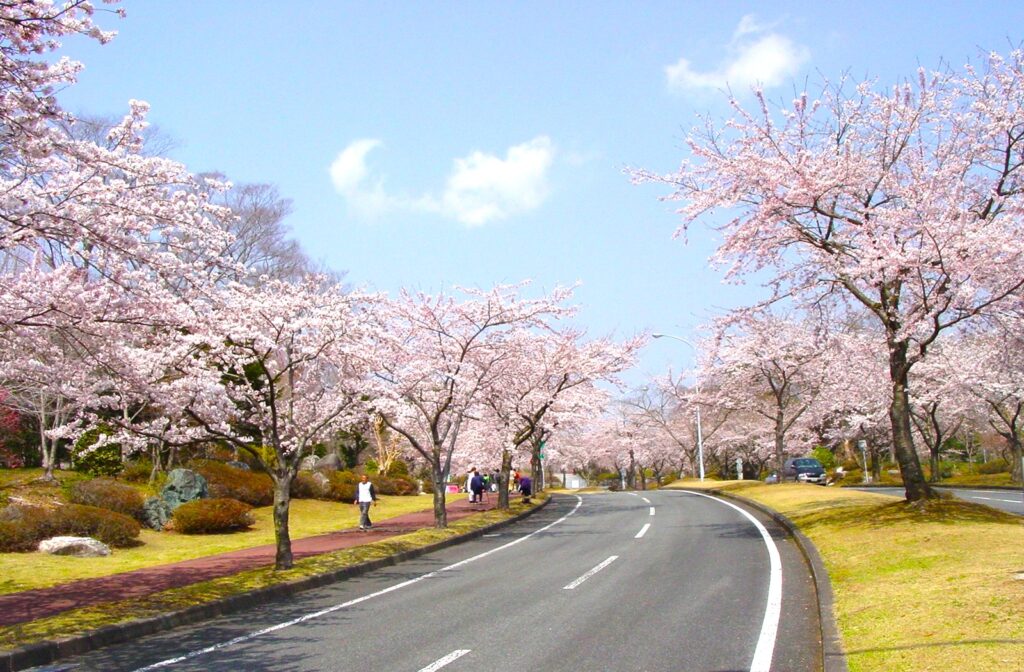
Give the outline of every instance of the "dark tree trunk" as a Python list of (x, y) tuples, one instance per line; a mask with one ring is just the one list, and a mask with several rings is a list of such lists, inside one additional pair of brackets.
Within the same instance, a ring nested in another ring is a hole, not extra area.
[(499, 509), (509, 510), (509, 484), (512, 461), (512, 453), (507, 449), (502, 449), (502, 461), (499, 476), (498, 505)]
[(291, 479), (289, 473), (274, 473), (274, 495), (273, 516), (275, 528), (276, 553), (275, 558), (275, 570), (285, 570), (293, 567), (293, 558), (290, 539), (289, 526), (290, 491)]
[(927, 484), (913, 441), (911, 429), (910, 407), (908, 391), (908, 365), (907, 360), (908, 344), (904, 341), (895, 341), (890, 334), (889, 340), (890, 352), (890, 373), (892, 394), (889, 412), (893, 438), (893, 446), (905, 488), (905, 495), (908, 503), (936, 497), (936, 493)]
[(438, 459), (432, 467), (433, 471), (434, 490), (433, 495), (433, 504), (435, 524), (435, 528), (442, 529), (447, 528), (445, 481), (445, 474), (441, 468)]
[[(776, 411), (774, 434), (774, 443), (775, 459), (778, 470), (780, 483), (785, 480), (784, 468), (785, 460), (785, 449), (784, 445), (785, 429), (785, 417), (781, 408)], [(796, 480), (795, 474), (793, 479)]]

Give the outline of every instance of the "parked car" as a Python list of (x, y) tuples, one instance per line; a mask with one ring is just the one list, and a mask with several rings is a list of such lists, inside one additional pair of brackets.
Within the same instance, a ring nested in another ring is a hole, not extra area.
[(775, 484), (779, 483), (778, 471), (772, 471), (764, 480), (765, 484)]
[(788, 459), (784, 464), (783, 473), (786, 479), (794, 479), (800, 482), (812, 483), (825, 485), (827, 479), (824, 467), (818, 459), (806, 458), (794, 458)]

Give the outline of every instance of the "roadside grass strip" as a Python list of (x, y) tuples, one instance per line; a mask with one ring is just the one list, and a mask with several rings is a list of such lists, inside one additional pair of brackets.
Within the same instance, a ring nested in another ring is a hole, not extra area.
[[(99, 558), (78, 558), (37, 553), (0, 553), (0, 595), (51, 586), (78, 580), (105, 576), (247, 548), (274, 543), (273, 506), (252, 509), (257, 523), (248, 531), (197, 536), (143, 529), (140, 535), (141, 544), (132, 548), (116, 549), (111, 556)], [(359, 509), (350, 503), (301, 499), (291, 501), (290, 532), (292, 541), (358, 526)], [(373, 520), (379, 524), (399, 515), (432, 509), (432, 499), (428, 497), (406, 496), (381, 496), (379, 505), (373, 509)], [(458, 494), (454, 499), (465, 498)]]
[(48, 618), (0, 628), (0, 650), (8, 650), (37, 642), (79, 635), (105, 626), (152, 617), (263, 588), (335, 571), (433, 544), (513, 517), (540, 504), (539, 500), (529, 506), (515, 501), (509, 511), (494, 510), (478, 513), (451, 523), (447, 529), (425, 528), (412, 533), (338, 551), (296, 560), (293, 569), (279, 572), (268, 566), (157, 593), (141, 598), (112, 602), (81, 609), (70, 610)]
[[(834, 594), (837, 621), (851, 672), (920, 672), (936, 670), (969, 670), (973, 672), (1010, 672), (1024, 669), (1024, 519), (979, 504), (948, 498), (909, 505), (903, 500), (867, 492), (799, 484), (765, 485), (753, 482), (706, 482), (706, 489), (732, 492), (761, 503), (785, 515), (813, 542), (826, 564)], [(684, 482), (684, 487), (701, 487), (695, 482)]]

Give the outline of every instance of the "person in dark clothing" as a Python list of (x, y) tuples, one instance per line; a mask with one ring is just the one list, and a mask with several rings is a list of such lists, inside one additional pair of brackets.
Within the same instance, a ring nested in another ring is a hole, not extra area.
[(519, 490), (523, 497), (523, 503), (529, 503), (532, 492), (532, 482), (529, 476), (521, 476), (519, 479)]
[(482, 504), (484, 495), (484, 480), (482, 475), (478, 472), (475, 471), (470, 481), (470, 487), (472, 494), (471, 502)]

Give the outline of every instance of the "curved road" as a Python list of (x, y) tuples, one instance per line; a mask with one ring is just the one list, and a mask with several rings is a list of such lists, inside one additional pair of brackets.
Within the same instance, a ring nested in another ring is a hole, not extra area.
[(612, 670), (807, 671), (820, 669), (820, 641), (814, 588), (799, 549), (770, 518), (704, 495), (677, 491), (558, 496), (543, 511), (500, 532), (280, 602), (69, 659), (44, 669), (76, 671), (324, 671), (459, 672), (484, 669), (490, 672)]

